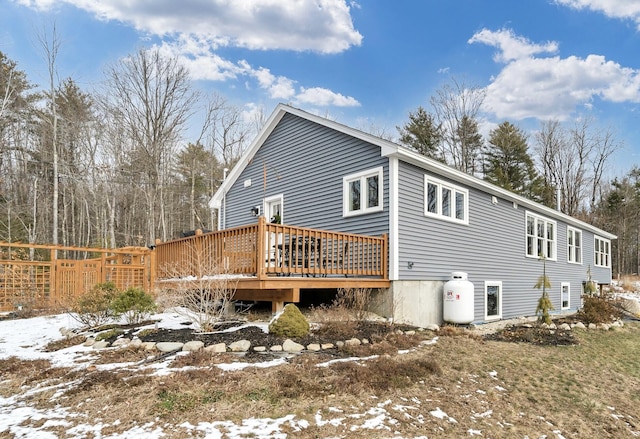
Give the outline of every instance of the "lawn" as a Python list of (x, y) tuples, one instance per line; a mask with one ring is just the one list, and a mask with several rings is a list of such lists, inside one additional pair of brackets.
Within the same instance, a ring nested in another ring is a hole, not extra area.
[(549, 346), (488, 340), (470, 331), (457, 329), (408, 335), (396, 334), (371, 345), (346, 348), (341, 353), (302, 353), (287, 359), (245, 360), (236, 354), (190, 353), (143, 366), (139, 363), (147, 354), (139, 349), (114, 348), (98, 351), (64, 348), (49, 360), (41, 345), (21, 342), (19, 358), (10, 356), (1, 342), (6, 340), (10, 322), (0, 322), (0, 384), (0, 437), (90, 437), (117, 438), (148, 437), (311, 438), (400, 438), (451, 437), (534, 438), (640, 437), (640, 323), (629, 323), (616, 330), (573, 330), (577, 345)]

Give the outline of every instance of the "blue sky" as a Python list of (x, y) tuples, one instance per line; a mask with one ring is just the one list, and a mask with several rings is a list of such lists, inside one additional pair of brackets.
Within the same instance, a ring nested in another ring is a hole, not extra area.
[(259, 107), (268, 115), (279, 101), (361, 128), (397, 136), (396, 130), (419, 105), (429, 108), (429, 97), (452, 77), (467, 84), (486, 88), (487, 96), (482, 114), (484, 131), (507, 119), (529, 132), (536, 129), (540, 120), (558, 119), (569, 124), (578, 118), (590, 116), (602, 127), (611, 127), (625, 147), (617, 154), (615, 174), (624, 172), (640, 158), (639, 136), (640, 70), (640, 0), (207, 0), (146, 0), (0, 0), (0, 49), (36, 84), (46, 84), (46, 64), (35, 36), (55, 23), (61, 43), (58, 70), (60, 78), (71, 77), (88, 91), (100, 84), (106, 66), (142, 47), (158, 46), (169, 54), (180, 57), (188, 67), (199, 89), (216, 91), (249, 114)]

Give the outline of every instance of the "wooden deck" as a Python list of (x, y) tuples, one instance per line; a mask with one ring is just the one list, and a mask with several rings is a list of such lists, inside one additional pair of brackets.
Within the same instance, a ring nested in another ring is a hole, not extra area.
[(205, 234), (197, 233), (193, 236), (166, 242), (157, 242), (155, 250), (157, 271), (155, 275), (158, 288), (168, 288), (173, 280), (190, 276), (201, 279), (214, 275), (236, 276), (237, 282), (234, 300), (272, 301), (274, 309), (279, 309), (284, 302), (300, 302), (300, 290), (351, 288), (389, 288), (387, 267), (388, 241), (386, 235), (378, 237), (268, 223), (261, 216), (255, 224)]
[(206, 279), (217, 276), (233, 277), (235, 290), (234, 300), (271, 301), (275, 310), (287, 302), (299, 302), (301, 291), (324, 289), (353, 288), (389, 288), (387, 256), (388, 245), (386, 236), (378, 237), (268, 223), (261, 216), (255, 224), (205, 234), (197, 233), (193, 236), (166, 242), (157, 242), (154, 249), (135, 247), (115, 249), (87, 248), (15, 243), (0, 243), (0, 311), (13, 311), (22, 307), (53, 310), (66, 308), (71, 300), (88, 291), (96, 284), (111, 281), (120, 289), (138, 287), (155, 294), (162, 289), (170, 289), (177, 279), (196, 279), (191, 285), (199, 289), (207, 289)]

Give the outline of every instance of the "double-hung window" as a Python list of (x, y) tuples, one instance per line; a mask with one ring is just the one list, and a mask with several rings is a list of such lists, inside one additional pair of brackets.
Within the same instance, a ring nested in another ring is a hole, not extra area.
[(383, 210), (382, 190), (383, 174), (383, 167), (372, 169), (359, 173), (350, 175), (343, 178), (343, 216), (351, 216), (381, 211)]
[(568, 262), (573, 263), (582, 264), (582, 235), (581, 231), (570, 227), (567, 227), (567, 258)]
[(611, 249), (610, 240), (595, 236), (594, 239), (594, 265), (596, 266), (610, 268), (611, 266)]
[(468, 224), (468, 191), (459, 187), (450, 184), (427, 176), (425, 175), (424, 183), (425, 187), (425, 203), (424, 214), (426, 215), (461, 223)]
[(526, 255), (530, 257), (543, 257), (550, 260), (556, 260), (557, 239), (556, 238), (556, 223), (546, 218), (529, 213), (526, 213)]

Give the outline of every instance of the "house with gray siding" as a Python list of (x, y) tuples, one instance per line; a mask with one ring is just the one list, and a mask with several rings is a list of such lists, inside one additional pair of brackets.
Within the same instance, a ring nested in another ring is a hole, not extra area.
[(442, 322), (443, 288), (453, 272), (465, 272), (473, 286), (473, 321), (479, 322), (533, 315), (541, 292), (533, 287), (544, 269), (539, 254), (544, 255), (547, 274), (551, 282), (550, 296), (556, 312), (574, 311), (581, 306), (581, 293), (589, 275), (600, 284), (611, 283), (611, 240), (617, 238), (610, 233), (421, 155), (408, 148), (290, 106), (281, 104), (277, 106), (261, 132), (225, 180), (210, 202), (211, 207), (218, 210), (219, 230), (254, 223), (258, 214), (291, 225), (359, 234), (388, 236), (388, 274), (391, 286), (376, 298), (379, 312), (400, 321), (418, 325)]

